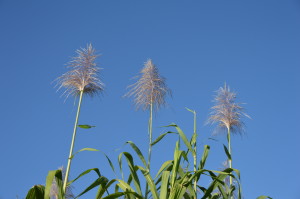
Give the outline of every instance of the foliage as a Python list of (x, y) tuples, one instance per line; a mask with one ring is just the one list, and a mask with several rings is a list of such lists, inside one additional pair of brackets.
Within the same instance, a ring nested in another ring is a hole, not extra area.
[[(192, 142), (193, 144), (193, 136), (190, 140), (177, 124), (172, 124), (167, 127), (172, 128), (176, 131), (170, 131), (158, 137), (152, 144), (153, 146), (157, 144), (169, 134), (175, 134), (179, 136), (178, 140), (175, 144), (174, 154), (173, 159), (165, 161), (153, 177), (148, 171), (146, 160), (138, 146), (134, 142), (128, 141), (127, 144), (132, 148), (136, 155), (136, 159), (130, 152), (121, 152), (118, 157), (118, 165), (122, 174), (125, 166), (129, 168), (129, 173), (127, 178), (117, 179), (109, 179), (101, 175), (99, 169), (95, 168), (84, 171), (74, 179), (68, 183), (68, 186), (91, 172), (96, 173), (96, 177), (93, 183), (89, 185), (79, 194), (74, 198), (78, 198), (97, 187), (96, 199), (110, 199), (124, 197), (130, 199), (145, 199), (146, 193), (142, 191), (142, 180), (150, 187), (146, 198), (161, 199), (192, 199), (196, 198), (207, 199), (219, 199), (217, 198), (229, 199), (232, 195), (235, 189), (240, 190), (240, 174), (238, 170), (233, 168), (226, 168), (221, 171), (210, 170), (204, 167), (209, 156), (210, 146), (205, 145), (199, 162), (197, 162), (197, 170), (189, 171), (189, 160), (193, 153)], [(59, 192), (57, 199), (65, 199), (62, 184), (62, 174), (61, 170), (49, 171), (47, 178), (45, 187), (42, 185), (37, 185), (31, 188), (28, 193), (26, 199), (49, 199), (49, 193), (53, 179), (57, 182)], [(209, 187), (204, 187), (200, 182), (201, 176), (207, 176), (212, 179)], [(237, 181), (237, 185), (230, 187), (225, 183), (225, 179), (230, 176)], [(108, 157), (107, 157), (112, 168), (115, 172), (115, 168)], [(194, 182), (197, 182), (197, 191), (194, 190)], [(270, 198), (266, 196), (261, 196), (257, 199)], [(181, 149), (181, 143), (185, 146), (186, 150)], [(113, 194), (108, 192), (110, 188), (114, 190)], [(242, 198), (242, 193), (239, 192), (238, 198)], [(136, 164), (136, 161), (140, 161), (142, 165)], [(125, 157), (126, 163), (123, 160)]]

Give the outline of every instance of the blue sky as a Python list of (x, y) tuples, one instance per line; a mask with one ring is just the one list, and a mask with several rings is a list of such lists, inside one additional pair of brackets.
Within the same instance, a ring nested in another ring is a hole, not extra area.
[[(44, 184), (47, 172), (66, 164), (76, 109), (73, 99), (64, 100), (54, 87), (53, 80), (67, 71), (65, 65), (80, 47), (85, 47), (87, 43), (92, 43), (101, 56), (97, 62), (102, 69), (101, 77), (106, 86), (103, 96), (91, 99), (84, 98), (80, 122), (97, 126), (89, 131), (79, 130), (75, 150), (87, 147), (97, 148), (107, 153), (115, 163), (120, 151), (131, 150), (123, 144), (129, 140), (134, 141), (146, 154), (147, 146), (147, 112), (135, 111), (131, 99), (121, 97), (126, 93), (126, 87), (134, 82), (131, 78), (137, 75), (146, 60), (151, 58), (167, 81), (168, 86), (173, 92), (173, 98), (167, 98), (168, 106), (156, 113), (154, 121), (154, 138), (169, 129), (160, 128), (173, 122), (179, 125), (188, 136), (192, 135), (192, 114), (185, 110), (185, 107), (196, 110), (198, 115), (199, 146), (206, 144), (212, 145), (207, 165), (208, 169), (218, 169), (226, 158), (222, 148), (225, 138), (224, 134), (217, 136), (218, 142), (208, 140), (214, 127), (204, 125), (209, 113), (215, 91), (226, 82), (238, 95), (238, 102), (245, 102), (246, 111), (253, 118), (244, 120), (247, 127), (245, 137), (235, 136), (232, 141), (233, 155), (233, 166), (241, 171), (244, 198), (249, 199), (262, 195), (269, 195), (275, 198), (299, 199), (300, 195), (298, 178), (300, 162), (299, 149), (300, 95), (299, 91), (300, 59), (300, 2), (296, 0), (208, 1), (139, 1), (135, 0), (119, 1), (16, 1), (0, 0), (0, 19), (1, 29), (0, 62), (2, 74), (0, 113), (1, 129), (0, 137), (1, 179), (0, 199), (24, 198), (29, 188), (35, 184)], [(74, 159), (70, 177), (74, 177), (86, 169), (97, 167), (106, 177), (114, 177), (103, 155), (97, 152), (83, 152)], [(154, 148), (152, 168), (157, 169), (162, 162), (171, 159), (176, 137), (171, 135)], [(93, 174), (75, 185), (74, 193), (79, 193), (82, 189), (81, 185), (92, 181)]]

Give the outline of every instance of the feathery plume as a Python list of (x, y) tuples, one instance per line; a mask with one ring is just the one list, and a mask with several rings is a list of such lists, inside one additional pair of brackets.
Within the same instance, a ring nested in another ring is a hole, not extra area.
[(95, 50), (90, 43), (86, 48), (83, 48), (76, 50), (77, 56), (72, 58), (68, 65), (68, 67), (73, 69), (64, 74), (60, 77), (56, 79), (58, 88), (58, 90), (63, 87), (66, 89), (63, 94), (67, 97), (70, 95), (74, 95), (74, 96), (78, 95), (82, 90), (84, 94), (92, 96), (98, 94), (104, 90), (104, 85), (101, 81), (99, 77), (99, 73), (100, 69), (95, 62), (96, 58), (100, 55), (95, 54)]
[(231, 130), (229, 131), (233, 133), (237, 133), (241, 134), (244, 133), (244, 124), (241, 120), (243, 116), (250, 118), (247, 114), (243, 112), (243, 107), (240, 106), (240, 103), (236, 103), (235, 101), (236, 97), (236, 93), (230, 91), (230, 89), (225, 83), (224, 87), (220, 87), (214, 100), (216, 104), (216, 105), (212, 107), (212, 110), (211, 115), (208, 120), (208, 123), (213, 124), (217, 124), (220, 129), (225, 130)]
[(148, 59), (146, 63), (145, 61), (144, 67), (140, 72), (140, 77), (137, 82), (129, 86), (130, 90), (125, 96), (129, 97), (133, 96), (134, 98), (134, 102), (136, 106), (137, 109), (141, 109), (146, 110), (150, 108), (151, 104), (157, 109), (158, 109), (166, 104), (165, 99), (166, 95), (169, 94), (171, 95), (171, 90), (167, 88), (164, 77), (160, 76), (158, 69), (153, 63), (151, 59)]

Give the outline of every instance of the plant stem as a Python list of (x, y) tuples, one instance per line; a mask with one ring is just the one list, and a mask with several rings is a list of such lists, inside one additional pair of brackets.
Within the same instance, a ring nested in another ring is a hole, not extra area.
[[(231, 139), (230, 134), (231, 136), (230, 129), (231, 128), (227, 128), (228, 130), (227, 138), (228, 140), (228, 150), (230, 155), (229, 164), (229, 168), (232, 168), (232, 159), (231, 144)], [(230, 188), (232, 185), (232, 178), (230, 175)]]
[[(197, 138), (196, 123), (196, 113), (194, 110), (193, 114), (194, 112), (194, 134), (193, 136), (195, 140), (194, 147), (194, 153), (193, 157), (194, 155), (193, 159), (194, 157), (194, 172), (196, 172), (197, 168), (196, 169), (197, 165)], [(197, 180), (195, 177), (194, 182), (194, 187), (195, 195), (195, 199), (197, 199)]]
[(153, 103), (151, 103), (150, 106), (150, 111), (149, 124), (148, 128), (149, 138), (149, 144), (148, 159), (148, 169), (150, 172), (150, 163), (151, 159), (152, 145), (151, 146), (152, 140), (152, 126), (153, 110)]
[(77, 128), (79, 115), (80, 113), (80, 109), (83, 95), (83, 91), (80, 91), (78, 106), (77, 111), (74, 127), (72, 139), (70, 150), (69, 154), (67, 167), (63, 187), (64, 192), (66, 192), (66, 190), (68, 179), (71, 163), (72, 159), (73, 151), (75, 140)]
[[(151, 146), (152, 140), (152, 126), (153, 110), (153, 103), (151, 98), (150, 109), (150, 113), (148, 127), (149, 143), (148, 154), (148, 158), (147, 167), (149, 174), (150, 172), (150, 164), (151, 160), (152, 144)], [(146, 189), (145, 198), (147, 199), (148, 191), (148, 182), (146, 185)]]

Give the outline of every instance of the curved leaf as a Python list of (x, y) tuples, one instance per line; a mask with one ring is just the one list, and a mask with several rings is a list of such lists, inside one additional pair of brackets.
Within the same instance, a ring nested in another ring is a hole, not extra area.
[(100, 186), (97, 192), (96, 199), (101, 199), (103, 195), (113, 183), (117, 181), (118, 180), (114, 179), (110, 181), (104, 186)]
[(260, 196), (255, 199), (268, 199), (266, 198), (271, 199), (273, 199), (271, 197), (267, 196)]
[(209, 145), (205, 145), (204, 148), (204, 149), (201, 160), (199, 164), (198, 170), (201, 169), (203, 169), (205, 165), (210, 149), (210, 146)]
[(172, 167), (173, 163), (173, 160), (169, 160), (165, 162), (164, 162), (161, 167), (157, 173), (158, 174), (154, 177), (156, 178), (160, 175), (162, 171), (166, 170), (171, 167), (170, 166)]
[(130, 145), (137, 154), (144, 165), (146, 168), (147, 166), (147, 164), (143, 155), (139, 148), (131, 141), (127, 141), (126, 143), (130, 144)]
[(157, 137), (155, 141), (151, 143), (151, 146), (153, 146), (159, 142), (161, 140), (168, 134), (178, 134), (175, 132), (168, 131), (168, 132), (161, 134), (158, 138)]
[(228, 158), (228, 160), (231, 160), (231, 154), (230, 154), (228, 149), (223, 143), (224, 150)]
[(142, 195), (141, 187), (140, 186), (140, 182), (137, 174), (136, 171), (134, 163), (133, 158), (130, 153), (126, 152), (124, 152), (119, 155), (122, 155), (123, 154), (126, 158), (131, 175), (136, 189), (137, 189), (137, 193), (140, 195)]
[(45, 187), (42, 185), (34, 185), (28, 192), (26, 196), (26, 199), (44, 199)]
[(70, 158), (71, 159), (73, 159), (75, 155), (79, 153), (79, 152), (86, 151), (99, 151), (99, 150), (92, 148), (84, 148), (80, 150), (73, 154)]
[(68, 182), (68, 186), (77, 180), (81, 177), (91, 172), (91, 171), (95, 171), (97, 173), (98, 177), (102, 177), (101, 176), (100, 172), (98, 168), (91, 168), (93, 169), (89, 169), (83, 172), (77, 177), (73, 180)]
[(175, 124), (171, 125), (176, 128), (177, 131), (184, 143), (188, 149), (188, 150), (192, 152), (194, 156), (194, 151), (191, 145), (183, 131)]
[(143, 168), (144, 167), (137, 166), (142, 172), (143, 173), (152, 194), (152, 197), (155, 199), (159, 199), (159, 197), (157, 189), (155, 184), (152, 178), (149, 173), (149, 171)]
[(89, 191), (94, 188), (100, 185), (105, 186), (107, 184), (108, 180), (106, 177), (102, 176), (97, 179), (89, 186), (82, 192), (77, 196), (74, 198), (76, 199)]

